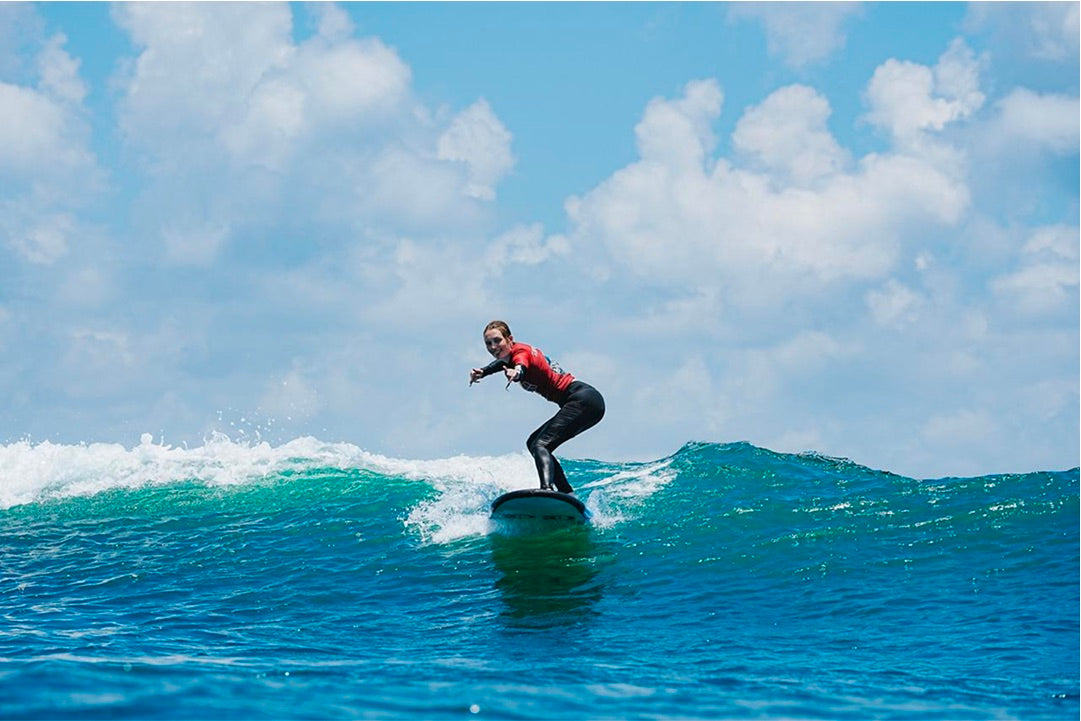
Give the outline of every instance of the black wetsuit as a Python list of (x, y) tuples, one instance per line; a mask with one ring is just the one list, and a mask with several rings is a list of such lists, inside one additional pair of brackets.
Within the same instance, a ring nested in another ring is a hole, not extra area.
[(546, 357), (539, 350), (525, 344), (516, 343), (510, 356), (504, 359), (498, 359), (482, 369), (482, 377), (510, 367), (519, 367), (519, 381), (523, 388), (537, 393), (560, 406), (558, 412), (529, 436), (526, 446), (535, 461), (542, 489), (556, 489), (565, 493), (572, 493), (573, 489), (567, 480), (564, 471), (552, 452), (561, 444), (597, 424), (605, 414), (605, 402), (600, 393), (587, 383), (575, 379)]
[(573, 489), (568, 482), (561, 466), (553, 453), (561, 444), (597, 424), (605, 414), (605, 405), (603, 397), (595, 388), (584, 382), (575, 380), (567, 389), (559, 411), (530, 435), (526, 445), (536, 464), (542, 488), (554, 488), (565, 493), (572, 493)]

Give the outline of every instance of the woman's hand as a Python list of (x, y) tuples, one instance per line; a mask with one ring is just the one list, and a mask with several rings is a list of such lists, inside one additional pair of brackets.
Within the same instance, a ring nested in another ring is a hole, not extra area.
[(478, 368), (473, 368), (470, 372), (470, 386), (475, 383), (479, 381), (483, 376), (483, 370)]

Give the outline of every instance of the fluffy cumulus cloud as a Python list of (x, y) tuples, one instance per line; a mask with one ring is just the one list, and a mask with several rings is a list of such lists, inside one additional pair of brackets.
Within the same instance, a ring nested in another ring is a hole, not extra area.
[[(496, 185), (513, 165), (511, 135), (483, 99), (446, 121), (425, 107), (413, 96), (411, 70), (394, 50), (375, 37), (357, 37), (349, 17), (336, 6), (318, 7), (318, 32), (302, 42), (294, 42), (292, 10), (286, 5), (164, 5), (118, 5), (113, 13), (139, 50), (123, 77), (120, 123), (128, 143), (141, 154), (155, 183), (144, 195), (145, 216), (172, 218), (146, 230), (159, 236), (165, 260), (208, 263), (265, 216), (267, 206), (278, 206), (270, 217), (323, 224), (393, 228), (474, 222), (476, 201), (494, 199)], [(187, 208), (175, 199), (177, 182), (202, 189), (185, 193)], [(227, 205), (215, 201), (227, 188), (234, 201)], [(295, 206), (306, 207), (307, 219), (296, 216)]]
[(559, 236), (545, 237), (543, 227), (539, 224), (532, 224), (528, 226), (517, 226), (498, 236), (489, 244), (486, 254), (486, 269), (492, 278), (499, 278), (507, 267), (513, 264), (521, 264), (534, 266), (543, 262), (554, 256), (565, 254), (568, 249), (566, 238)]
[(290, 41), (291, 17), (288, 7), (275, 4), (206, 6), (183, 4), (161, 8), (148, 4), (124, 4), (114, 7), (114, 17), (140, 52), (128, 68), (119, 121), (128, 141), (162, 164), (175, 164), (185, 158), (193, 159), (192, 151), (212, 142), (225, 128), (246, 114), (245, 109), (262, 77), (269, 70), (283, 67), (294, 51)]
[(765, 31), (770, 53), (781, 56), (787, 64), (797, 68), (822, 60), (842, 49), (846, 41), (844, 25), (848, 18), (859, 15), (862, 11), (859, 3), (851, 2), (778, 3), (758, 2), (743, 2), (733, 4), (728, 11), (733, 20), (752, 19), (761, 22)]
[(1078, 4), (1069, 2), (1042, 2), (1020, 3), (976, 2), (970, 4), (967, 24), (971, 30), (990, 29), (992, 34), (992, 46), (995, 53), (1001, 53), (1013, 59), (1030, 59), (1048, 62), (1068, 62), (1072, 59), (1076, 60), (1081, 42), (1081, 27)]
[[(129, 201), (124, 222), (108, 230), (87, 224), (85, 210), (107, 185), (90, 148), (88, 89), (62, 34), (38, 39), (25, 81), (0, 83), (0, 248), (14, 258), (0, 293), (5, 328), (50, 351), (47, 358), (19, 362), (28, 389), (12, 407), (27, 432), (52, 433), (46, 425), (77, 417), (85, 406), (108, 396), (113, 407), (136, 408), (140, 422), (198, 429), (207, 421), (206, 406), (222, 411), (258, 404), (261, 413), (295, 420), (355, 418), (357, 402), (395, 405), (398, 400), (385, 383), (373, 387), (369, 370), (393, 356), (399, 329), (432, 331), (488, 305), (477, 279), (563, 251), (535, 228), (488, 237), (497, 186), (514, 165), (511, 134), (483, 98), (462, 109), (429, 108), (415, 96), (409, 64), (379, 38), (361, 36), (343, 8), (328, 4), (306, 8), (261, 4), (124, 4), (111, 7), (111, 18), (131, 40), (132, 53), (108, 80), (124, 159), (133, 159), (113, 189)], [(34, 423), (34, 400), (42, 391), (78, 400), (63, 412)], [(30, 286), (43, 299), (35, 309), (4, 304), (7, 291)], [(365, 325), (380, 332), (314, 355), (312, 351)], [(308, 12), (314, 20), (311, 36), (298, 39), (293, 12)], [(281, 340), (265, 348), (266, 332)]]
[(733, 135), (734, 146), (758, 162), (763, 169), (785, 186), (809, 186), (819, 179), (834, 175), (844, 169), (850, 162), (849, 156), (829, 132), (826, 124), (830, 114), (829, 102), (810, 87), (794, 85), (778, 90), (760, 105), (747, 111), (739, 122)]
[(911, 62), (890, 60), (877, 69), (868, 87), (867, 97), (870, 108), (867, 117), (871, 123), (891, 133), (897, 142), (910, 143), (927, 131), (941, 131), (947, 124), (968, 117), (984, 103), (984, 95), (979, 89), (977, 64), (973, 53), (960, 38), (954, 41), (935, 67), (931, 68)]
[[(826, 283), (880, 278), (891, 271), (901, 256), (907, 229), (956, 225), (969, 203), (962, 167), (948, 147), (914, 142), (914, 135), (937, 131), (970, 113), (982, 97), (968, 85), (955, 81), (963, 50), (954, 45), (935, 69), (910, 64), (897, 74), (892, 60), (870, 82), (873, 119), (896, 137), (895, 150), (852, 159), (826, 128), (830, 103), (812, 88), (797, 85), (782, 88), (744, 112), (731, 139), (743, 163), (713, 157), (712, 125), (721, 112), (722, 92), (713, 80), (690, 82), (680, 98), (652, 100), (636, 130), (640, 160), (616, 173), (585, 196), (567, 202), (578, 246), (604, 245), (613, 260), (641, 276), (722, 289), (734, 301), (777, 299), (793, 292), (817, 292)], [(781, 294), (758, 283), (764, 273), (786, 280)], [(946, 98), (936, 96), (935, 72), (952, 78)], [(928, 110), (912, 115), (914, 104)]]
[(712, 80), (689, 82), (682, 97), (671, 101), (659, 98), (651, 101), (635, 131), (638, 151), (643, 160), (674, 169), (701, 167), (715, 146), (716, 140), (712, 131), (712, 124), (721, 111), (723, 100), (723, 94), (718, 84)]
[(1081, 113), (1081, 105), (1078, 98), (1056, 93), (1039, 93), (1020, 86), (995, 103), (995, 115), (989, 124), (986, 142), (993, 143), (996, 153), (1018, 153), (1047, 151), (1058, 154), (1068, 153), (1077, 149), (1079, 140), (1078, 118)]
[(469, 185), (465, 188), (468, 195), (492, 201), (495, 197), (494, 185), (513, 167), (515, 161), (510, 148), (511, 135), (495, 115), (486, 101), (480, 100), (457, 115), (438, 140), (438, 158), (447, 160), (464, 162), (468, 167)]
[(924, 296), (910, 288), (896, 279), (890, 278), (883, 287), (870, 290), (867, 294), (866, 301), (876, 323), (885, 326), (902, 327), (918, 321), (920, 314), (927, 302)]
[[(629, 283), (660, 290), (637, 306), (639, 320), (616, 327), (668, 344), (675, 328), (692, 328), (697, 342), (643, 354), (642, 374), (666, 367), (653, 381), (671, 397), (694, 397), (692, 418), (710, 420), (707, 435), (740, 435), (785, 449), (800, 439), (837, 450), (857, 435), (887, 446), (900, 432), (906, 440), (894, 446), (897, 457), (930, 459), (947, 447), (959, 448), (958, 463), (975, 470), (982, 439), (1010, 437), (1017, 425), (1004, 419), (1010, 404), (989, 390), (1017, 373), (1033, 379), (1050, 372), (1062, 392), (1077, 393), (1067, 381), (1072, 350), (1061, 342), (1077, 330), (1046, 319), (1077, 313), (1077, 227), (1043, 227), (1024, 240), (1002, 229), (1002, 251), (979, 262), (995, 268), (984, 283), (972, 288), (971, 269), (957, 264), (957, 238), (974, 237), (989, 220), (973, 195), (972, 158), (987, 154), (988, 126), (1059, 156), (1077, 152), (1076, 98), (1039, 96), (1019, 87), (989, 105), (980, 78), (988, 63), (959, 38), (950, 43), (933, 67), (895, 58), (884, 61), (866, 82), (864, 121), (880, 132), (888, 147), (856, 158), (828, 131), (828, 98), (806, 84), (783, 86), (741, 113), (731, 137), (732, 156), (716, 156), (714, 130), (722, 110), (723, 92), (715, 80), (692, 81), (678, 97), (651, 100), (635, 130), (639, 158), (568, 204), (570, 251), (612, 266), (596, 277), (613, 288)], [(1033, 340), (1022, 324), (1043, 317), (1047, 356), (1022, 370), (1005, 358)], [(920, 389), (884, 416), (857, 400), (908, 386)], [(643, 414), (661, 400), (642, 389), (635, 399)]]
[(46, 39), (36, 47), (31, 84), (0, 82), (0, 141), (0, 235), (7, 250), (35, 264), (50, 264), (65, 256), (78, 228), (75, 212), (104, 188), (104, 178), (89, 145), (89, 129), (83, 104), (87, 91), (79, 73), (79, 62), (65, 51), (67, 39), (62, 33)]
[(1081, 228), (1066, 226), (1050, 226), (1036, 229), (1021, 247), (1019, 266), (1015, 269), (991, 280), (991, 289), (1009, 305), (1029, 314), (1076, 309), (1079, 261), (1078, 239), (1081, 235)]

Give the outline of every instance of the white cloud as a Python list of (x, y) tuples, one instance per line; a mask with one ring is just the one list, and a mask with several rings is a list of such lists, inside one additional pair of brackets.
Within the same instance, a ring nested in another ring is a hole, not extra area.
[(291, 73), (294, 83), (303, 90), (309, 100), (314, 117), (318, 123), (334, 127), (339, 125), (368, 124), (374, 119), (383, 119), (395, 113), (408, 98), (411, 71), (393, 50), (374, 37), (355, 40), (349, 39), (331, 43), (316, 39), (300, 46)]
[(55, 382), (65, 388), (66, 392), (74, 398), (83, 398), (110, 395), (123, 390), (136, 370), (138, 357), (127, 334), (121, 331), (84, 328), (79, 328), (70, 332), (67, 345), (58, 367), (62, 376)]
[(1035, 229), (1023, 247), (1023, 252), (1030, 256), (1040, 256), (1049, 258), (1079, 261), (1079, 249), (1078, 245), (1079, 229), (1075, 227), (1057, 225)]
[(190, 220), (186, 223), (177, 220), (173, 220), (162, 228), (162, 234), (166, 247), (166, 257), (169, 262), (181, 265), (203, 266), (212, 262), (230, 233), (227, 225), (208, 225)]
[(821, 429), (813, 427), (798, 429), (789, 429), (765, 443), (766, 447), (776, 451), (794, 453), (813, 452), (822, 447), (825, 441)]
[(866, 301), (875, 320), (879, 325), (902, 328), (917, 321), (922, 308), (926, 304), (926, 299), (918, 293), (891, 277), (881, 289), (869, 290), (866, 296)]
[[(120, 106), (121, 125), (131, 146), (142, 153), (156, 182), (142, 195), (140, 217), (154, 218), (148, 234), (165, 227), (158, 240), (166, 262), (207, 264), (251, 227), (274, 223), (306, 228), (305, 234), (327, 232), (356, 241), (382, 234), (425, 234), (474, 228), (484, 216), (477, 199), (494, 199), (496, 186), (513, 164), (509, 133), (483, 99), (451, 118), (435, 116), (414, 98), (410, 66), (378, 38), (352, 38), (353, 23), (338, 6), (316, 7), (319, 33), (299, 44), (292, 43), (292, 14), (288, 5), (208, 5), (118, 6), (114, 12), (141, 52), (121, 80), (124, 93)], [(189, 217), (199, 217), (201, 226), (230, 229), (229, 234), (189, 232)]]
[(108, 300), (112, 299), (115, 288), (107, 270), (89, 265), (74, 270), (65, 277), (57, 293), (57, 299), (71, 307), (75, 307), (81, 310), (101, 308)]
[(684, 433), (695, 433), (703, 418), (709, 418), (708, 432), (746, 440), (781, 450), (808, 450), (807, 441), (823, 438), (808, 429), (838, 428), (815, 401), (824, 392), (822, 377), (832, 375), (832, 369), (851, 359), (864, 356), (866, 350), (858, 343), (819, 330), (798, 330), (769, 344), (753, 344), (752, 333), (743, 333), (740, 340), (729, 346), (709, 346), (709, 352), (694, 356), (693, 375), (683, 374), (688, 381), (678, 394), (670, 393), (668, 397), (690, 399), (675, 406), (692, 410), (687, 418), (671, 420), (689, 427)]
[(1074, 376), (1050, 377), (1023, 386), (1018, 394), (1021, 399), (1020, 407), (1026, 417), (1030, 417), (1039, 422), (1054, 422), (1056, 418), (1076, 416), (1076, 400), (1078, 396), (1078, 377)]
[(62, 34), (57, 34), (48, 41), (38, 58), (42, 89), (60, 101), (77, 104), (82, 103), (88, 91), (78, 73), (80, 62), (69, 55), (63, 48), (68, 39)]
[(795, 374), (811, 372), (816, 367), (853, 353), (859, 352), (859, 348), (841, 342), (829, 334), (821, 331), (803, 331), (784, 342), (766, 350), (752, 353), (752, 363), (767, 365), (783, 371), (786, 378), (790, 378)]
[[(714, 134), (725, 93), (713, 81), (697, 81), (698, 94), (651, 100), (635, 130), (639, 157), (567, 204), (571, 252), (591, 268), (608, 268), (593, 275), (606, 293), (634, 299), (597, 322), (637, 352), (626, 362), (658, 392), (618, 387), (639, 413), (655, 405), (665, 432), (683, 440), (701, 434), (847, 454), (861, 445), (891, 448), (886, 468), (932, 468), (956, 448), (956, 467), (974, 471), (1005, 462), (1007, 451), (990, 460), (983, 432), (1001, 439), (1009, 429), (995, 420), (1019, 401), (1016, 379), (1045, 379), (1060, 372), (1074, 328), (1055, 325), (1077, 301), (1077, 261), (1061, 255), (1078, 244), (1075, 226), (1037, 234), (1020, 254), (1007, 226), (998, 226), (972, 204), (972, 140), (999, 106), (986, 107), (980, 80), (983, 64), (964, 43), (955, 40), (932, 68), (890, 59), (867, 82), (870, 116), (886, 130), (887, 147), (854, 159), (829, 130), (830, 103), (805, 84), (782, 87), (742, 113), (731, 138), (735, 155), (717, 157)], [(1059, 312), (1042, 323), (1037, 337), (1026, 326), (1032, 312)], [(999, 228), (991, 253), (983, 244), (981, 226)], [(865, 399), (880, 396), (884, 405), (872, 411)]]
[(298, 421), (311, 418), (317, 414), (323, 405), (319, 393), (313, 384), (300, 369), (294, 368), (283, 376), (272, 380), (259, 403), (259, 408), (271, 417), (283, 421)]
[(123, 81), (125, 93), (121, 106), (121, 123), (129, 140), (166, 168), (182, 160), (186, 166), (200, 160), (210, 163), (221, 146), (231, 151), (235, 162), (268, 166), (276, 171), (302, 136), (320, 131), (341, 136), (391, 117), (409, 97), (410, 71), (394, 51), (375, 38), (353, 39), (345, 36), (351, 25), (337, 8), (328, 7), (322, 11), (321, 33), (298, 46), (292, 43), (292, 16), (289, 6), (271, 4), (237, 5), (199, 4), (152, 6), (120, 5), (113, 12), (141, 51)]
[(493, 276), (498, 277), (509, 264), (537, 265), (556, 255), (562, 255), (568, 252), (567, 240), (561, 236), (545, 238), (543, 227), (539, 223), (526, 226), (517, 226), (500, 235), (490, 243), (486, 253), (486, 270)]
[(343, 173), (352, 195), (349, 207), (362, 211), (361, 218), (382, 221), (386, 226), (403, 230), (437, 233), (440, 228), (452, 228), (467, 224), (473, 206), (463, 202), (465, 184), (463, 176), (454, 164), (438, 161), (433, 157), (420, 154), (394, 144), (389, 144), (370, 159), (358, 158), (358, 165)]
[(310, 7), (318, 16), (319, 21), (318, 30), (320, 36), (332, 41), (343, 40), (352, 34), (355, 28), (354, 24), (345, 11), (337, 4), (328, 2), (315, 4)]
[(961, 39), (953, 41), (934, 68), (906, 61), (889, 60), (877, 68), (867, 90), (867, 99), (870, 109), (866, 116), (869, 122), (890, 132), (897, 142), (909, 143), (920, 138), (923, 131), (940, 131), (948, 124), (968, 117), (982, 106), (985, 95), (979, 90), (978, 63), (973, 53)]
[(1040, 94), (1025, 88), (1018, 88), (996, 103), (995, 109), (997, 113), (989, 128), (989, 139), (999, 149), (1012, 149), (1015, 153), (1030, 149), (1044, 149), (1058, 153), (1077, 153), (1079, 144), (1079, 124), (1078, 119), (1081, 115), (1081, 105), (1078, 98), (1057, 94)]
[(1000, 426), (991, 415), (982, 410), (962, 409), (951, 413), (938, 414), (928, 419), (923, 425), (921, 433), (924, 442), (935, 448), (961, 448), (966, 450), (979, 448), (1002, 437)]
[[(761, 162), (762, 172), (748, 171), (706, 155), (713, 143), (708, 124), (719, 114), (721, 90), (708, 81), (689, 85), (682, 99), (651, 101), (636, 130), (641, 160), (620, 170), (584, 196), (568, 200), (567, 209), (575, 231), (569, 236), (574, 247), (585, 250), (601, 242), (615, 260), (641, 276), (667, 283), (722, 288), (739, 301), (782, 303), (790, 296), (819, 289), (824, 282), (883, 277), (895, 264), (907, 228), (956, 223), (969, 200), (954, 154), (947, 151), (867, 155), (848, 172), (841, 172), (843, 152), (822, 125), (828, 110), (822, 99), (805, 89), (784, 88), (746, 113), (738, 126), (736, 142)], [(797, 148), (811, 136), (814, 148), (791, 164), (782, 150)], [(796, 177), (802, 182), (818, 173), (813, 189), (795, 186)], [(774, 287), (762, 285), (764, 272), (772, 278)], [(774, 120), (787, 113), (786, 122)]]
[(712, 402), (716, 395), (710, 370), (701, 354), (697, 353), (683, 359), (678, 366), (662, 374), (655, 374), (649, 384), (640, 384), (635, 388), (633, 402), (639, 416), (648, 417), (652, 425), (663, 426), (684, 423), (689, 415), (696, 419), (700, 433), (714, 433), (721, 427), (731, 412), (723, 406)]
[(39, 176), (50, 177), (60, 176), (81, 168), (93, 166), (93, 158), (87, 149), (83, 140), (85, 130), (78, 117), (70, 108), (46, 94), (32, 88), (0, 83), (0, 107), (6, 109), (0, 115), (0, 175), (16, 176), (20, 180)]
[(252, 92), (251, 99), (246, 115), (241, 121), (221, 129), (221, 142), (231, 156), (246, 164), (261, 166), (275, 172), (284, 171), (293, 157), (296, 141), (307, 128), (308, 123), (305, 116), (306, 97), (304, 93), (294, 85), (281, 78), (272, 78), (260, 83)]
[(969, 4), (966, 24), (972, 32), (990, 28), (995, 40), (994, 45), (996, 53), (1003, 51), (1032, 59), (1055, 62), (1067, 62), (1077, 57), (1081, 35), (1081, 25), (1079, 21), (1079, 8), (1077, 2), (1032, 2), (1014, 3), (992, 2), (974, 2)]
[(375, 38), (356, 40), (344, 38), (332, 42), (321, 36), (285, 52), (268, 54), (266, 71), (250, 89), (237, 88), (249, 100), (235, 115), (223, 120), (219, 137), (237, 165), (260, 165), (276, 172), (287, 172), (291, 161), (317, 137), (333, 137), (348, 145), (361, 130), (389, 122), (409, 101), (410, 70), (393, 51)]
[(6, 172), (19, 171), (24, 172), (33, 167), (36, 158), (51, 156), (50, 150), (58, 144), (62, 123), (61, 110), (46, 98), (29, 89), (0, 82), (0, 104), (6, 111), (0, 114), (0, 165)]
[(688, 82), (684, 89), (683, 96), (675, 100), (656, 98), (650, 101), (641, 120), (635, 128), (638, 152), (643, 161), (659, 164), (674, 170), (690, 168), (700, 168), (717, 143), (710, 126), (720, 113), (723, 101), (723, 94), (717, 82), (711, 79)]
[(114, 18), (141, 51), (123, 81), (125, 93), (120, 106), (120, 125), (129, 140), (158, 158), (196, 160), (190, 154), (194, 141), (215, 136), (230, 119), (242, 117), (245, 104), (264, 74), (283, 66), (294, 51), (290, 41), (291, 17), (288, 6), (272, 4), (225, 4), (221, 5), (183, 4), (164, 5), (131, 3), (113, 6)]
[(826, 123), (830, 114), (829, 102), (810, 87), (795, 85), (775, 91), (762, 104), (747, 111), (740, 120), (733, 135), (733, 142), (737, 150), (750, 154), (769, 172), (776, 174), (781, 184), (807, 185), (821, 178), (835, 174), (847, 165), (849, 157), (829, 132)]
[(54, 263), (68, 253), (70, 237), (75, 226), (75, 220), (71, 215), (64, 213), (55, 213), (49, 215), (41, 214), (21, 227), (16, 226), (9, 231), (9, 239), (11, 244), (24, 258), (33, 263), (46, 265)]
[(482, 314), (488, 299), (482, 282), (483, 267), (466, 243), (438, 243), (405, 237), (398, 239), (388, 263), (378, 263), (372, 271), (391, 279), (392, 286), (367, 301), (361, 312), (363, 318), (375, 327), (393, 324), (399, 327), (428, 331), (472, 314)]
[(677, 297), (665, 300), (647, 309), (644, 313), (621, 317), (614, 322), (621, 329), (635, 337), (647, 336), (659, 342), (671, 342), (673, 338), (696, 336), (704, 339), (714, 335), (724, 310), (719, 291), (713, 288), (693, 288)]
[(992, 288), (996, 293), (1014, 299), (1023, 311), (1036, 312), (1061, 306), (1070, 301), (1076, 306), (1076, 294), (1068, 291), (1078, 288), (1078, 264), (1064, 264), (1037, 263), (1028, 265), (1013, 273), (992, 280)]
[(762, 22), (766, 33), (769, 52), (774, 55), (780, 55), (789, 66), (798, 68), (824, 59), (845, 47), (846, 37), (843, 26), (848, 18), (862, 13), (861, 3), (849, 2), (823, 2), (775, 3), (743, 2), (732, 4), (729, 8), (729, 16), (736, 19), (756, 19)]
[(1077, 55), (1081, 36), (1081, 22), (1079, 22), (1079, 4), (1069, 2), (1041, 2), (1032, 4), (1038, 6), (1031, 9), (1031, 24), (1033, 41), (1032, 50), (1034, 57), (1050, 60), (1063, 60)]
[(1022, 251), (1021, 265), (1017, 270), (994, 278), (991, 282), (991, 288), (995, 294), (1023, 312), (1033, 314), (1064, 308), (1076, 309), (1078, 300), (1077, 290), (1079, 285), (1079, 242), (1081, 231), (1078, 227), (1056, 226), (1038, 229), (1026, 243)]
[(469, 183), (465, 189), (466, 194), (484, 200), (495, 199), (494, 185), (513, 168), (515, 160), (510, 149), (512, 136), (495, 115), (486, 101), (479, 100), (456, 116), (438, 140), (437, 152), (440, 159), (465, 162), (468, 166)]
[(79, 63), (64, 50), (65, 37), (58, 33), (36, 49), (37, 86), (23, 86), (0, 82), (0, 166), (0, 237), (24, 259), (32, 263), (49, 265), (68, 255), (71, 239), (81, 231), (81, 223), (73, 211), (90, 202), (104, 188), (104, 178), (88, 145), (89, 129), (85, 120), (82, 102), (87, 92), (78, 74)]

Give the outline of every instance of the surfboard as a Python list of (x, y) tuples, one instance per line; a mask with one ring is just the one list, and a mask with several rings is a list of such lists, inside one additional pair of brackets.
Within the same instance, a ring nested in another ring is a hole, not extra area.
[(500, 496), (492, 503), (491, 518), (498, 522), (536, 524), (553, 527), (581, 525), (588, 523), (590, 515), (583, 502), (574, 495), (553, 491), (533, 488), (513, 491)]

